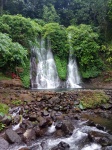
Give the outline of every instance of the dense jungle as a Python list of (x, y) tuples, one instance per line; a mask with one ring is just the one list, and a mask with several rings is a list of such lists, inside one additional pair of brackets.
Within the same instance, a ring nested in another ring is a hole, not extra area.
[[(71, 31), (71, 41), (73, 49), (72, 53), (74, 54), (77, 60), (79, 69), (82, 79), (86, 80), (95, 78), (100, 76), (100, 80), (107, 82), (112, 81), (112, 45), (111, 41), (112, 35), (112, 27), (111, 29), (112, 21), (112, 0), (78, 0), (60, 0), (62, 1), (54, 0), (40, 0), (1, 0), (0, 3), (0, 54), (0, 63), (1, 77), (8, 74), (10, 77), (15, 75), (19, 76), (22, 80), (25, 87), (30, 87), (29, 77), (30, 67), (30, 62), (31, 48), (37, 44), (37, 40), (41, 35), (45, 38), (50, 38), (53, 53), (58, 73), (61, 80), (65, 80), (67, 76), (67, 67), (69, 51), (68, 35)], [(17, 70), (22, 70), (20, 69), (24, 67), (23, 72)]]

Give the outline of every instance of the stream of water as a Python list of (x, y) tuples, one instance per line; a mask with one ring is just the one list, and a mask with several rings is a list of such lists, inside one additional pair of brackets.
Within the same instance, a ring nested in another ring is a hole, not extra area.
[[(74, 130), (71, 136), (67, 137), (57, 138), (52, 137), (52, 136), (53, 133), (56, 132), (55, 124), (54, 123), (50, 126), (52, 127), (48, 127), (48, 131), (47, 131), (51, 136), (45, 136), (45, 137), (35, 141), (36, 142), (33, 142), (31, 146), (27, 147), (31, 150), (50, 150), (61, 142), (65, 142), (65, 143), (69, 144), (70, 147), (69, 150), (102, 150), (102, 146), (99, 144), (94, 142), (90, 142), (88, 139), (88, 133), (92, 131), (97, 131), (95, 132), (101, 133), (105, 135), (108, 135), (108, 133), (104, 131), (100, 130), (95, 127), (91, 127), (86, 125), (86, 122), (88, 121), (80, 122), (82, 121), (78, 121), (78, 123), (75, 123), (74, 126)], [(16, 146), (18, 145), (14, 145), (10, 146), (8, 150), (20, 150), (18, 149), (22, 148), (26, 147), (26, 145)]]

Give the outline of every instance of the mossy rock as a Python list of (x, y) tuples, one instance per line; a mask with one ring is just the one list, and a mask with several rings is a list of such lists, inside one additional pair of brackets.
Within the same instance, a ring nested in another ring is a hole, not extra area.
[(83, 91), (79, 93), (79, 98), (80, 102), (84, 109), (85, 108), (94, 108), (98, 107), (102, 104), (107, 103), (107, 102), (109, 99), (109, 97), (104, 93), (106, 92), (100, 91), (93, 91), (89, 90), (91, 91)]

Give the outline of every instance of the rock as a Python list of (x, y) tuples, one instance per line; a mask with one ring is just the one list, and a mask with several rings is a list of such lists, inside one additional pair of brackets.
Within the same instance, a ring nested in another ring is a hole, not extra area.
[(55, 106), (54, 109), (55, 111), (59, 111), (60, 110), (60, 106)]
[(27, 120), (23, 120), (21, 124), (20, 123), (20, 127), (24, 129), (28, 129), (33, 128), (33, 126), (32, 122)]
[(21, 148), (18, 150), (31, 150), (29, 148), (25, 147)]
[(34, 129), (36, 134), (36, 137), (40, 137), (44, 135), (44, 130), (41, 130), (37, 125)]
[(51, 149), (52, 150), (69, 150), (70, 147), (69, 144), (68, 144), (64, 142), (60, 142), (58, 145)]
[(59, 104), (60, 103), (60, 99), (57, 97), (52, 97), (49, 101), (50, 104), (54, 106), (56, 105), (54, 104)]
[(45, 109), (42, 113), (43, 116), (49, 116), (49, 114)]
[(112, 150), (112, 146), (108, 146), (103, 150)]
[(9, 116), (5, 115), (1, 121), (2, 123), (7, 125), (8, 126), (9, 126), (12, 120), (11, 116)]
[(75, 102), (74, 100), (74, 105), (79, 105), (80, 101), (76, 100)]
[[(71, 122), (65, 120), (63, 121), (59, 121), (56, 125), (56, 129), (57, 129), (55, 133), (55, 136), (64, 136), (71, 135), (74, 129), (74, 127)], [(59, 131), (58, 132), (58, 130), (59, 130)]]
[(31, 141), (31, 140), (35, 140), (36, 139), (36, 135), (35, 130), (31, 129), (27, 129), (23, 135), (23, 138), (24, 142), (28, 144), (29, 145)]
[(99, 132), (95, 131), (91, 131), (88, 135), (89, 139), (93, 142), (99, 143), (99, 144), (103, 146), (107, 146), (112, 145), (112, 135), (110, 135), (106, 133)]
[(5, 139), (1, 138), (0, 139), (0, 150), (7, 150), (9, 146), (9, 144)]
[(103, 104), (100, 106), (103, 110), (104, 109), (108, 110), (112, 108), (112, 104), (106, 103), (108, 104)]
[(45, 118), (41, 117), (38, 118), (39, 124), (39, 126), (44, 128), (44, 126), (45, 128), (48, 124)]
[(97, 129), (102, 130), (104, 131), (105, 129), (105, 127), (104, 127), (99, 124), (96, 125)]
[(16, 124), (18, 124), (19, 123), (21, 118), (20, 115), (16, 115), (13, 119), (13, 123)]
[(94, 122), (89, 120), (87, 123), (88, 126), (95, 127), (96, 126)]
[(5, 133), (6, 137), (6, 139), (7, 139), (9, 143), (21, 143), (21, 138), (16, 132), (11, 129), (7, 129)]
[(61, 122), (59, 122), (57, 123), (55, 128), (58, 129), (62, 129), (63, 123)]
[(31, 113), (29, 116), (29, 120), (32, 121), (36, 121), (37, 117), (36, 113)]

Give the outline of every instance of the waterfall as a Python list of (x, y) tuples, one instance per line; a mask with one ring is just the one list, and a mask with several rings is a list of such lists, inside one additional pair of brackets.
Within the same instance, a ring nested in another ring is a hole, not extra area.
[(70, 49), (69, 52), (69, 59), (68, 68), (68, 72), (67, 83), (66, 81), (67, 88), (80, 88), (82, 87), (78, 85), (81, 83), (81, 79), (78, 71), (78, 68), (75, 56), (73, 54), (73, 49), (70, 41), (71, 39), (71, 34), (68, 35)]
[[(61, 87), (61, 83), (59, 78), (58, 75), (55, 63), (51, 49), (51, 44), (49, 39), (48, 38), (45, 42), (45, 39), (40, 39), (40, 41), (38, 40), (39, 41), (37, 46), (32, 48), (31, 57), (31, 78), (31, 85), (32, 89), (53, 89)], [(68, 35), (70, 48), (69, 55), (68, 72), (68, 74), (67, 79), (65, 87), (68, 88), (81, 88), (81, 86), (79, 85), (81, 82), (80, 76), (78, 72), (78, 69), (75, 56), (74, 57), (72, 51), (73, 49), (70, 42), (71, 36), (70, 34)]]
[[(41, 46), (34, 47), (32, 50), (33, 53), (35, 53), (31, 59), (31, 67), (32, 69), (32, 65), (34, 66), (36, 66), (36, 71), (34, 74), (34, 69), (31, 70), (31, 84), (32, 88), (39, 89), (51, 89), (58, 88), (60, 86), (60, 82), (57, 71), (55, 63), (51, 49), (51, 44), (49, 40), (47, 38), (47, 44), (45, 42), (45, 40), (43, 39), (41, 39), (39, 45)], [(48, 46), (47, 47), (46, 49), (45, 44)], [(36, 59), (38, 59), (38, 63), (36, 61)], [(38, 65), (34, 65), (33, 65), (34, 64), (36, 64)]]

